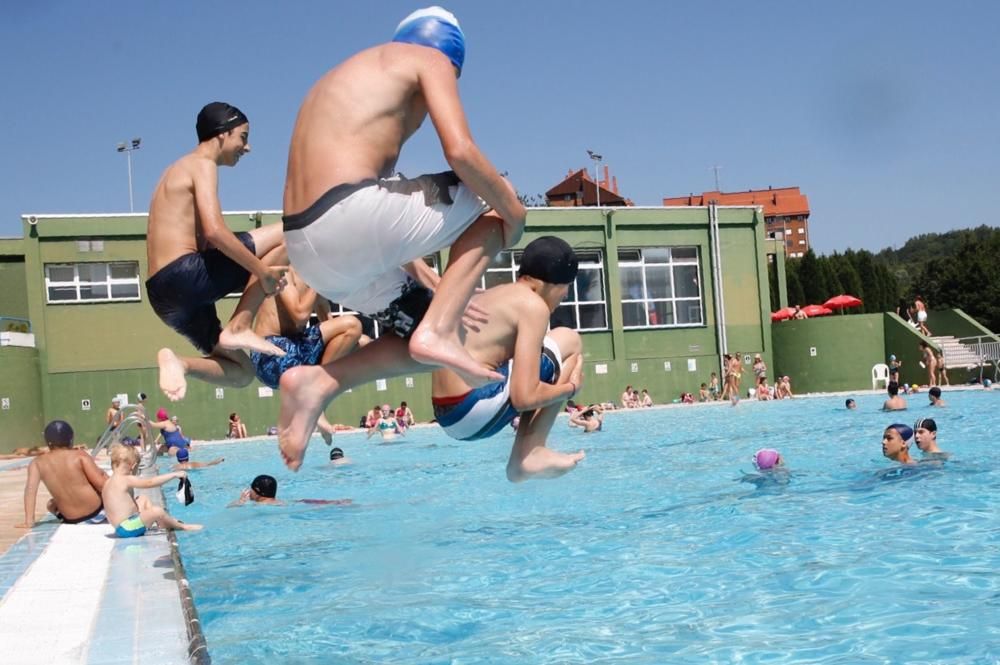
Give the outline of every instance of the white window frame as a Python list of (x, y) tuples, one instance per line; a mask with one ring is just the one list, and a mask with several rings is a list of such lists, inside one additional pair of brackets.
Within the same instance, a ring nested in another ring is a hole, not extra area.
[[(639, 252), (639, 260), (622, 260), (619, 255), (619, 278), (621, 282), (625, 268), (641, 268), (643, 298), (621, 298), (623, 330), (706, 327), (700, 260), (700, 249), (696, 246), (657, 246), (655, 247), (621, 247), (620, 252)], [(670, 296), (665, 298), (648, 298), (649, 289), (647, 283), (647, 266), (668, 267), (671, 279)], [(696, 266), (698, 278), (698, 296), (678, 297), (676, 293), (676, 276), (674, 270), (674, 266)], [(658, 323), (654, 325), (649, 323), (649, 304), (656, 302), (668, 302), (673, 304), (674, 318), (675, 323)], [(625, 305), (639, 303), (644, 304), (645, 325), (625, 325)], [(697, 303), (700, 313), (700, 321), (696, 323), (676, 323), (678, 306), (690, 306)], [(646, 262), (644, 250), (665, 249), (669, 251), (669, 260), (665, 262)], [(674, 259), (674, 250), (688, 250), (693, 249), (696, 256), (692, 259)], [(623, 282), (622, 287), (623, 296), (626, 295)]]
[[(598, 271), (598, 277), (601, 281), (604, 299), (583, 301), (575, 299), (577, 294), (575, 281), (566, 297), (560, 304), (558, 308), (571, 307), (573, 312), (574, 329), (581, 332), (607, 331), (609, 327), (608, 317), (607, 286), (605, 279), (605, 266), (603, 258), (603, 252), (599, 249), (577, 250), (579, 260), (579, 270)], [(504, 250), (498, 254), (488, 267), (486, 272), (493, 275), (504, 274), (508, 277), (508, 281), (502, 283), (513, 283), (517, 278), (517, 274), (520, 268), (520, 259), (523, 254), (521, 250)], [(584, 328), (580, 327), (580, 306), (602, 306), (604, 311), (604, 327), (592, 327)], [(487, 283), (486, 274), (480, 280), (480, 287), (485, 289)], [(490, 280), (493, 285), (497, 284), (496, 280)]]
[[(56, 305), (88, 303), (123, 302), (141, 302), (142, 291), (139, 270), (139, 263), (135, 261), (111, 261), (103, 262), (56, 263), (45, 264), (46, 304)], [(100, 281), (81, 280), (79, 268), (80, 265), (97, 266), (104, 266), (104, 279)], [(82, 297), (80, 288), (88, 286), (107, 286), (108, 298)], [(53, 268), (73, 268), (73, 281), (59, 281), (51, 279), (50, 275)], [(75, 289), (76, 299), (52, 299), (50, 289), (71, 287)], [(111, 278), (111, 266), (128, 266), (134, 269), (134, 277), (124, 278)], [(112, 287), (121, 285), (135, 286), (137, 295), (128, 297), (114, 296)]]

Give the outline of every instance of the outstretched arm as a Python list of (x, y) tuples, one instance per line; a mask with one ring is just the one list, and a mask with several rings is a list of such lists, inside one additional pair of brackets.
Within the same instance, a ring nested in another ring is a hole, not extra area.
[(149, 478), (144, 478), (133, 476), (129, 476), (125, 479), (128, 487), (133, 488), (147, 489), (155, 487), (161, 486), (170, 481), (176, 479), (185, 478), (187, 475), (185, 471), (176, 471), (166, 474), (164, 474)]

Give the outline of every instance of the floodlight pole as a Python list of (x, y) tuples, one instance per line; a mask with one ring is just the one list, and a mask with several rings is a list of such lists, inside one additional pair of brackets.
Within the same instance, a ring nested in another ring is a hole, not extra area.
[(132, 163), (131, 158), (131, 153), (136, 150), (140, 149), (141, 139), (137, 137), (132, 139), (129, 146), (125, 143), (119, 143), (117, 147), (117, 152), (122, 153), (126, 153), (127, 158), (129, 197), (130, 212), (134, 212), (133, 195)]
[(599, 169), (602, 159), (602, 155), (595, 153), (591, 150), (587, 150), (588, 155), (595, 163), (595, 176), (596, 198), (596, 206), (600, 208), (600, 182)]

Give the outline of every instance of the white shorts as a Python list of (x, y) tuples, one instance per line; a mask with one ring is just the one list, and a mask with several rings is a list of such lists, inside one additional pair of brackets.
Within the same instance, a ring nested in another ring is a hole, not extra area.
[(408, 277), (402, 265), (452, 245), (462, 232), (491, 208), (451, 173), (420, 176), (414, 179), (393, 178), (335, 187), (304, 212), (286, 217), (284, 235), (290, 262), (306, 283), (333, 302), (365, 314), (373, 314), (383, 310), (400, 295)]
[(917, 321), (922, 323), (927, 321), (927, 314), (926, 310), (919, 310), (917, 313)]

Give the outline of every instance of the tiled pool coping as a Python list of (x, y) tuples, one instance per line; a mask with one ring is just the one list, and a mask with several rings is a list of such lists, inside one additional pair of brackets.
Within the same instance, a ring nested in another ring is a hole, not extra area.
[[(176, 538), (172, 532), (156, 532), (137, 539), (122, 540), (113, 537), (111, 525), (61, 525), (47, 521), (22, 538), (0, 558), (0, 644), (4, 645), (2, 659), (7, 664), (75, 663), (93, 665), (120, 663), (148, 664), (193, 663), (199, 665), (211, 663), (187, 581)], [(163, 505), (163, 490), (138, 490), (153, 502)]]

